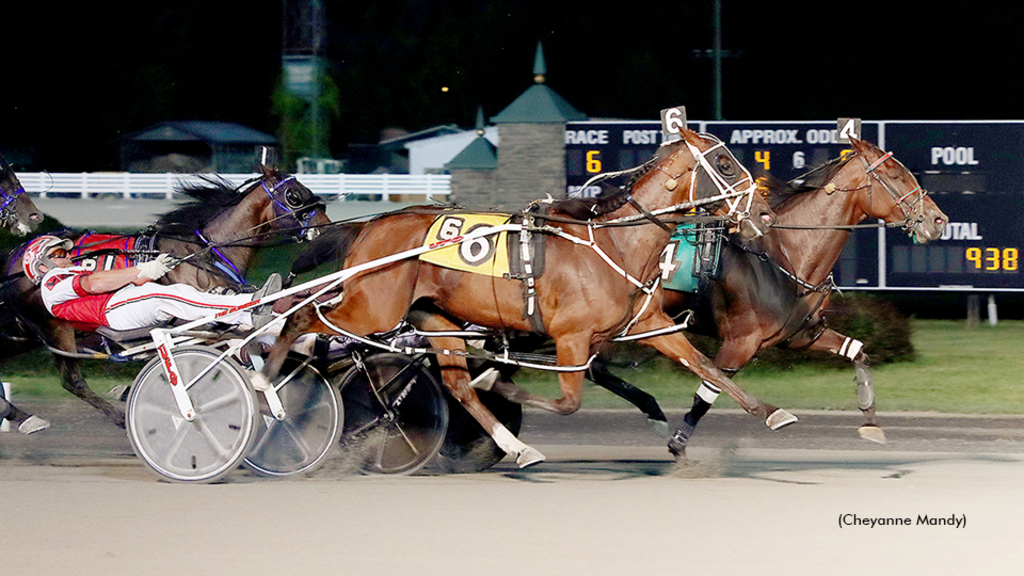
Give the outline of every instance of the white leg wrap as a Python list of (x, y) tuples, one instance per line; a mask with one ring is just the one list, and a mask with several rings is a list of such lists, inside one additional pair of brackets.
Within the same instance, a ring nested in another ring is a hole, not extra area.
[(545, 456), (535, 449), (523, 443), (519, 440), (505, 427), (498, 422), (493, 428), (491, 432), (491, 436), (501, 449), (505, 451), (507, 454), (516, 456), (516, 462), (522, 468), (545, 460)]
[(848, 337), (844, 341), (839, 351), (839, 355), (843, 356), (853, 361), (860, 353), (863, 348), (863, 343), (858, 340)]
[(486, 391), (490, 391), (496, 381), (499, 374), (497, 370), (493, 368), (488, 368), (469, 383), (470, 386), (477, 389)]
[(697, 392), (697, 396), (709, 404), (713, 404), (722, 391), (707, 381), (703, 381)]

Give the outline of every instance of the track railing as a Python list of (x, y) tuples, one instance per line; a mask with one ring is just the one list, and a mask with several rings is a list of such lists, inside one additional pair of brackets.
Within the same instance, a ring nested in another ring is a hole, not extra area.
[[(115, 172), (105, 173), (35, 173), (19, 172), (18, 177), (26, 191), (41, 198), (75, 198), (88, 199), (106, 197), (174, 199), (178, 196), (177, 189), (184, 185), (201, 182), (202, 175), (165, 173), (161, 174), (150, 174)], [(296, 174), (298, 180), (326, 200), (352, 199), (393, 201), (406, 199), (416, 201), (444, 200), (450, 194), (450, 175), (360, 174)], [(238, 185), (258, 175), (254, 174), (210, 174)]]

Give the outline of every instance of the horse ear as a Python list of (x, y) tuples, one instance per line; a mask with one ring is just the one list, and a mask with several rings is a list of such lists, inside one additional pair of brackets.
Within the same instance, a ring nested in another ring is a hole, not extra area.
[(850, 137), (850, 142), (855, 151), (862, 154), (870, 150), (873, 146), (869, 142), (852, 137)]
[(685, 141), (692, 145), (699, 147), (703, 142), (700, 136), (696, 132), (691, 130), (687, 128), (680, 129), (680, 134)]

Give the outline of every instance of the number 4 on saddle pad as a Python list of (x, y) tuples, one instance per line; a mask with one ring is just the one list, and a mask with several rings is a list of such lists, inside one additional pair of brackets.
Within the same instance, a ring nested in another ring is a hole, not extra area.
[(678, 225), (669, 242), (663, 250), (660, 265), (662, 272), (661, 280), (665, 289), (682, 292), (697, 293), (702, 277), (711, 280), (717, 279), (721, 250), (722, 236), (715, 231), (693, 224), (688, 223)]

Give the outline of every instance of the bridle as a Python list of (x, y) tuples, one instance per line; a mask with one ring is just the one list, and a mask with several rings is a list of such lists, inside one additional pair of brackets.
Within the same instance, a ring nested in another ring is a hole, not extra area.
[[(712, 134), (706, 133), (699, 133), (700, 138), (714, 142), (712, 146), (703, 152), (693, 144), (686, 142), (687, 147), (697, 162), (719, 191), (729, 209), (727, 216), (731, 218), (733, 223), (739, 224), (745, 219), (749, 218), (754, 195), (758, 193), (757, 187), (751, 173), (733, 158), (735, 167), (742, 171), (745, 178), (737, 178), (735, 184), (730, 185), (725, 176), (713, 168), (708, 160), (708, 155), (718, 149), (723, 149), (728, 153), (725, 143)], [(696, 179), (699, 171), (695, 170), (691, 174), (691, 186), (690, 191), (691, 201), (696, 200), (693, 197), (696, 192)], [(745, 179), (748, 183), (747, 187), (741, 190), (737, 188)], [(746, 198), (745, 206), (740, 210), (744, 197)]]
[[(869, 181), (865, 186), (849, 189), (839, 189), (830, 179), (822, 188), (829, 194), (839, 191), (846, 192), (851, 192), (868, 187), (868, 201), (870, 206), (874, 185), (876, 181), (887, 192), (903, 215), (903, 222), (901, 228), (909, 235), (913, 236), (916, 228), (923, 224), (925, 218), (924, 211), (924, 200), (928, 192), (919, 185), (905, 194), (901, 194), (886, 180), (876, 170), (888, 160), (896, 162), (907, 174), (911, 173), (899, 160), (893, 157), (892, 151), (883, 154), (875, 162), (870, 162), (860, 153), (856, 152), (848, 157), (841, 158), (840, 161), (849, 162), (856, 156), (860, 158)], [(828, 164), (807, 173), (804, 177), (828, 165)]]
[[(324, 210), (325, 206), (322, 200), (310, 192), (311, 201), (307, 202), (294, 190), (285, 187), (286, 184), (299, 181), (293, 176), (289, 176), (268, 187), (267, 182), (269, 176), (261, 176), (242, 184), (237, 190), (243, 189), (252, 182), (258, 182), (271, 200), (275, 217), (265, 224), (272, 224), (281, 220), (291, 219), (296, 223), (294, 235), (296, 239), (312, 241), (321, 234), (318, 228), (310, 228), (310, 223), (319, 210)], [(232, 244), (216, 244), (206, 237), (201, 230), (197, 229), (194, 232), (205, 248), (219, 259), (213, 262), (213, 266), (233, 281), (240, 284), (245, 284), (244, 274), (221, 249)]]
[[(712, 134), (700, 133), (702, 139), (711, 140), (714, 144), (704, 152), (687, 141), (683, 142), (697, 164), (697, 168), (688, 168), (676, 174), (669, 173), (663, 166), (673, 164), (676, 157), (683, 151), (682, 146), (672, 153), (667, 163), (653, 159), (636, 168), (599, 175), (590, 179), (582, 188), (606, 178), (641, 171), (654, 163), (654, 169), (668, 177), (664, 185), (667, 190), (671, 191), (675, 189), (686, 172), (690, 172), (690, 193), (689, 201), (672, 206), (649, 211), (640, 207), (631, 196), (627, 199), (641, 214), (641, 218), (647, 219), (664, 228), (666, 226), (655, 216), (683, 211), (724, 200), (729, 209), (726, 217), (733, 223), (738, 225), (745, 219), (749, 219), (754, 196), (758, 191), (752, 175), (729, 153), (733, 166), (739, 169), (746, 178), (738, 178), (735, 184), (730, 185), (726, 177), (713, 167), (707, 156), (721, 148), (728, 152), (727, 145)], [(697, 186), (697, 179), (702, 169), (720, 193), (707, 198), (695, 198)], [(633, 216), (605, 222), (606, 225), (634, 220)], [(749, 182), (748, 186), (741, 189), (740, 185), (745, 179)], [(674, 144), (672, 142), (661, 144), (664, 146)]]
[(903, 229), (909, 234), (913, 233), (914, 229), (923, 223), (925, 217), (923, 202), (928, 193), (919, 185), (908, 193), (901, 195), (875, 170), (890, 159), (897, 163), (905, 172), (910, 173), (903, 164), (893, 157), (893, 152), (885, 152), (876, 162), (868, 164), (867, 159), (860, 155), (861, 160), (865, 167), (865, 173), (884, 188), (888, 192), (902, 212), (904, 219)]
[(319, 230), (315, 228), (310, 228), (310, 223), (320, 210), (325, 210), (325, 204), (320, 198), (310, 193), (311, 200), (308, 202), (300, 196), (298, 192), (284, 186), (293, 182), (299, 183), (295, 176), (289, 176), (268, 187), (266, 176), (260, 179), (260, 184), (272, 202), (275, 216), (271, 223), (284, 219), (290, 219), (294, 221), (297, 229), (296, 236), (311, 241), (319, 235)]
[(19, 183), (18, 187), (11, 191), (4, 190), (0, 184), (0, 222), (7, 223), (18, 221), (17, 207), (16, 202), (19, 196), (26, 193), (25, 189)]

